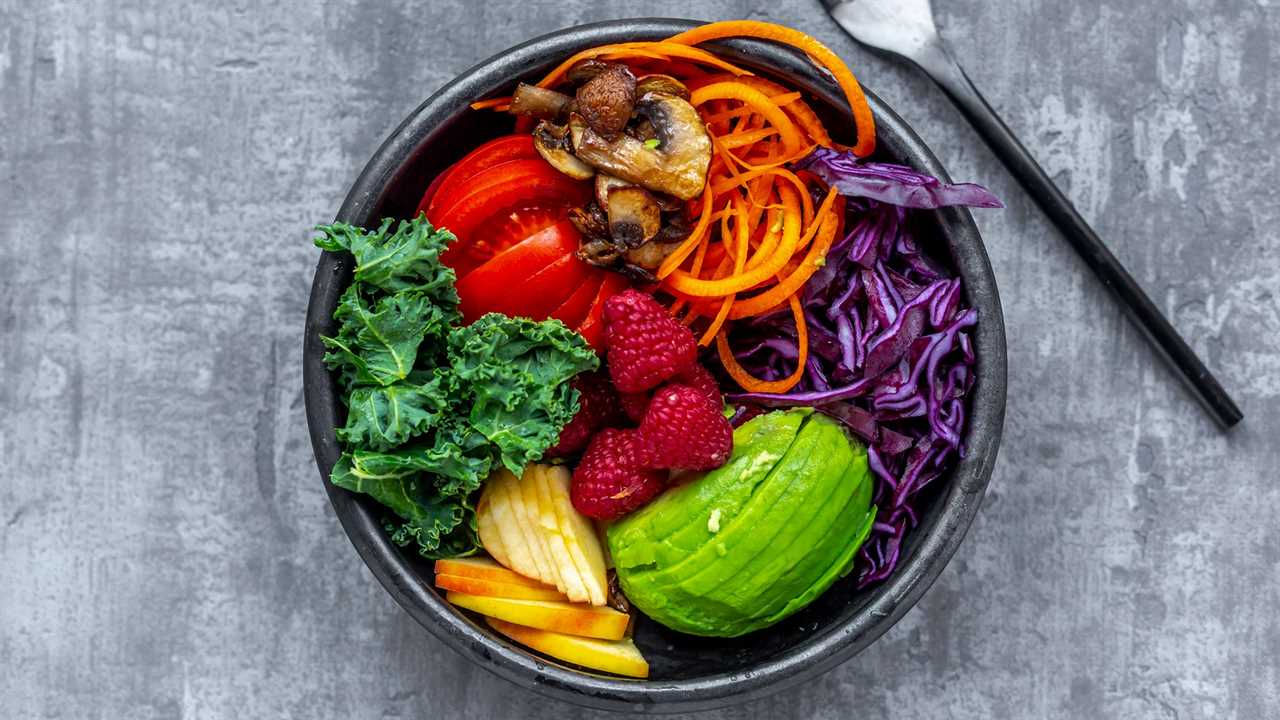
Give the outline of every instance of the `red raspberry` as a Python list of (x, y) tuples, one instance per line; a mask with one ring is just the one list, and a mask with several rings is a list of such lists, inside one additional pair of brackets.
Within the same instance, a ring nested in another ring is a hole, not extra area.
[(603, 313), (605, 321), (606, 344), (611, 375), (619, 392), (630, 393), (648, 390), (688, 368), (696, 362), (697, 346), (693, 334), (669, 316), (665, 310), (651, 296), (636, 290), (627, 290), (606, 300)]
[(708, 370), (700, 364), (696, 363), (676, 376), (673, 381), (702, 391), (718, 404), (722, 404), (722, 396), (717, 382)]
[(577, 453), (587, 446), (589, 440), (599, 429), (621, 422), (622, 416), (618, 398), (608, 377), (602, 371), (577, 375), (570, 384), (580, 392), (579, 410), (572, 420), (564, 426), (555, 445), (547, 450), (546, 456), (563, 457)]
[(573, 475), (571, 486), (571, 500), (574, 507), (586, 516), (604, 520), (615, 519), (643, 505), (662, 491), (666, 473), (644, 468), (643, 449), (634, 430), (605, 429), (594, 436)]
[(718, 392), (714, 401), (705, 391), (685, 385), (669, 384), (655, 392), (638, 432), (650, 461), (648, 466), (669, 469), (708, 470), (716, 468), (727, 462), (733, 447), (732, 428), (723, 414)]
[[(718, 403), (722, 400), (718, 384), (710, 372), (697, 362), (673, 378), (674, 382), (693, 387), (702, 391)], [(642, 423), (652, 395), (649, 391), (639, 393), (619, 393), (619, 400), (625, 414), (635, 423)]]
[(629, 393), (619, 393), (619, 401), (624, 412), (633, 423), (639, 424), (643, 419), (651, 398), (651, 393), (646, 391), (645, 392)]

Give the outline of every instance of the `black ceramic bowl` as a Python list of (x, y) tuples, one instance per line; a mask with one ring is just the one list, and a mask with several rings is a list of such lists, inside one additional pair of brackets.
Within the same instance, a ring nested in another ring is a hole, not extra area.
[[(910, 534), (898, 570), (887, 582), (867, 591), (856, 591), (852, 576), (843, 579), (805, 610), (770, 628), (734, 640), (699, 638), (674, 633), (641, 616), (634, 639), (651, 665), (651, 679), (642, 682), (589, 673), (533, 653), (504, 639), (470, 614), (454, 609), (432, 588), (432, 564), (391, 544), (379, 523), (381, 510), (370, 500), (324, 483), (337, 515), (355, 547), (382, 584), (411, 615), (439, 639), (479, 665), (521, 686), (574, 703), (605, 709), (669, 712), (712, 708), (759, 697), (813, 677), (852, 657), (881, 635), (916, 603), (959, 546), (980, 504), (997, 453), (1005, 408), (1006, 360), (1002, 312), (991, 268), (976, 226), (967, 210), (949, 209), (925, 215), (936, 256), (949, 260), (962, 276), (968, 302), (981, 313), (976, 335), (977, 383), (972, 396), (966, 456), (949, 476), (934, 483), (925, 499), (921, 525)], [(555, 32), (506, 51), (468, 70), (421, 105), (392, 133), (361, 173), (336, 218), (357, 225), (373, 225), (384, 216), (409, 217), (431, 177), (477, 144), (510, 128), (510, 120), (499, 113), (468, 110), (474, 100), (510, 93), (517, 80), (538, 77), (576, 50), (605, 43), (665, 38), (694, 24), (683, 20), (647, 19), (601, 23)], [(304, 354), (304, 380), (308, 421), (320, 475), (326, 479), (340, 452), (334, 433), (344, 414), (334, 381), (323, 365), (321, 335), (336, 332), (331, 316), (351, 274), (350, 258), (325, 252), (317, 268), (308, 310)], [(853, 140), (847, 108), (838, 89), (797, 53), (775, 45), (753, 41), (729, 41), (716, 48), (731, 60), (804, 92), (838, 140)], [(878, 159), (902, 163), (946, 180), (946, 172), (925, 145), (884, 103), (868, 93), (878, 123)]]

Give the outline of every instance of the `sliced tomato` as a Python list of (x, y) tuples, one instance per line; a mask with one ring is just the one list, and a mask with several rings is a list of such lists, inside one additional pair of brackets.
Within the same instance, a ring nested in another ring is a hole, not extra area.
[(463, 242), (471, 242), (477, 229), (490, 218), (512, 207), (542, 204), (573, 206), (585, 203), (591, 192), (588, 183), (573, 180), (555, 170), (543, 160), (515, 160), (489, 169), (464, 182), (458, 193), (467, 193), (449, 206), (428, 215), (434, 225), (447, 227)]
[(457, 163), (454, 163), (438, 174), (435, 177), (428, 186), (415, 212), (415, 217), (427, 212), (431, 200), (435, 195), (445, 180), (453, 170), (457, 167)]
[(603, 279), (604, 270), (595, 269), (589, 280), (581, 285), (557, 308), (550, 314), (551, 318), (558, 319), (571, 329), (577, 327), (585, 319), (593, 304)]
[[(531, 134), (524, 133), (503, 136), (482, 144), (437, 177), (428, 190), (419, 206), (419, 211), (427, 210), (429, 217), (433, 216), (431, 205), (440, 188), (446, 185), (451, 190), (468, 179), (485, 170), (512, 160), (525, 159), (535, 159), (539, 157), (533, 145)], [(442, 202), (448, 199), (444, 196), (440, 196)]]
[(604, 328), (603, 317), (604, 303), (608, 298), (625, 290), (630, 284), (626, 278), (619, 274), (607, 271), (589, 312), (577, 330), (597, 352), (604, 352)]
[(454, 269), (457, 277), (461, 279), (490, 259), (530, 237), (567, 218), (568, 207), (535, 205), (530, 207), (518, 207), (489, 219), (469, 243), (455, 243), (442, 255), (442, 261)]
[[(469, 323), (486, 313), (513, 306), (512, 297), (517, 296), (521, 299), (538, 292), (532, 281), (551, 265), (567, 256), (577, 260), (573, 255), (579, 247), (580, 235), (569, 221), (561, 221), (534, 234), (496, 255), (457, 282), (464, 322)], [(551, 297), (544, 302), (551, 303), (543, 318), (565, 301), (575, 286), (540, 288)], [(530, 316), (531, 310), (519, 314)]]
[(526, 317), (535, 320), (546, 319), (571, 296), (580, 285), (587, 283), (598, 270), (577, 258), (574, 253), (565, 255), (522, 282), (508, 286), (496, 301), (492, 311), (511, 316)]

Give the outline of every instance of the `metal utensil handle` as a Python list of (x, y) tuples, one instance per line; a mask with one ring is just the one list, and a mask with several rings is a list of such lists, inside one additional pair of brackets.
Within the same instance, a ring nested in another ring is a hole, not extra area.
[(1120, 301), (1131, 319), (1151, 343), (1178, 372), (1197, 398), (1224, 428), (1231, 428), (1243, 418), (1242, 412), (1195, 353), (1035, 160), (985, 100), (945, 47), (939, 44), (932, 44), (914, 59), (954, 101), (997, 156), (1059, 229), (1098, 278)]

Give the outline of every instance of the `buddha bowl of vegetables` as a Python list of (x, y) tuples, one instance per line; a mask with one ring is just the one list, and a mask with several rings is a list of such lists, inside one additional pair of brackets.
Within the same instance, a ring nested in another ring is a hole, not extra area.
[[(1006, 360), (1002, 312), (989, 260), (967, 205), (992, 207), (985, 191), (951, 183), (939, 161), (902, 120), (869, 92), (865, 102), (875, 122), (875, 152), (864, 158), (844, 89), (794, 48), (759, 39), (720, 39), (700, 45), (720, 60), (799, 94), (830, 134), (832, 148), (806, 147), (787, 166), (807, 183), (843, 193), (839, 226), (805, 235), (815, 259), (796, 288), (783, 288), (785, 272), (802, 269), (811, 256), (778, 268), (779, 310), (725, 322), (744, 306), (725, 304), (719, 354), (712, 326), (698, 355), (724, 393), (716, 401), (733, 424), (732, 449), (703, 472), (662, 474), (662, 493), (627, 505), (625, 515), (599, 525), (598, 558), (575, 542), (593, 534), (590, 518), (572, 518), (554, 535), (569, 566), (609, 568), (609, 585), (584, 573), (557, 588), (536, 582), (535, 556), (513, 547), (511, 528), (494, 528), (525, 493), (533, 523), (551, 524), (589, 506), (578, 494), (574, 454), (552, 459), (548, 448), (585, 399), (567, 383), (577, 374), (607, 374), (599, 297), (608, 289), (657, 287), (663, 256), (648, 266), (634, 239), (672, 231), (668, 254), (691, 232), (669, 208), (621, 203), (638, 194), (597, 189), (600, 237), (585, 210), (575, 221), (590, 268), (573, 275), (563, 259), (545, 270), (570, 287), (542, 316), (557, 319), (573, 305), (576, 321), (538, 323), (516, 317), (543, 297), (518, 281), (492, 299), (483, 318), (470, 311), (486, 288), (456, 250), (449, 261), (450, 221), (431, 227), (427, 198), (449, 192), (448, 170), (479, 146), (512, 132), (511, 116), (488, 110), (523, 82), (534, 84), (579, 51), (599, 46), (665, 40), (698, 25), (684, 20), (627, 20), (568, 29), (529, 41), (469, 69), (422, 104), (391, 134), (364, 169), (323, 238), (306, 322), (304, 378), (308, 421), (319, 471), (343, 529), (380, 582), (419, 623), (467, 659), (519, 685), (571, 702), (603, 709), (663, 712), (701, 710), (757, 698), (816, 676), (857, 654), (908, 612), (942, 571), (977, 513), (998, 451), (1005, 408)], [(496, 603), (457, 590), (465, 565), (514, 592), (510, 607), (566, 593), (601, 617), (596, 638), (622, 637), (641, 668), (558, 654), (488, 609)], [(676, 156), (705, 150), (661, 131), (681, 110), (664, 74), (630, 123), (658, 135), (633, 146)], [(533, 131), (539, 154), (571, 179), (592, 149), (569, 138), (577, 119)], [(381, 482), (426, 454), (449, 478), (400, 503)], [(422, 326), (415, 338), (371, 338), (390, 313)], [(729, 275), (735, 260), (729, 246), (720, 276), (680, 270), (693, 287)], [(772, 135), (768, 128), (734, 127), (734, 143)], [(560, 192), (554, 173), (533, 194)], [(806, 218), (831, 208), (818, 193)], [(405, 462), (404, 443), (419, 444), (419, 458)], [(695, 335), (708, 326), (689, 306)], [(580, 91), (572, 118), (590, 110)], [(616, 152), (587, 171), (622, 162)], [(689, 180), (674, 172), (665, 191)], [(590, 116), (591, 132), (612, 120)], [(591, 191), (572, 200), (591, 209)], [(483, 202), (506, 191), (494, 182)], [(465, 406), (465, 423), (447, 422)]]

